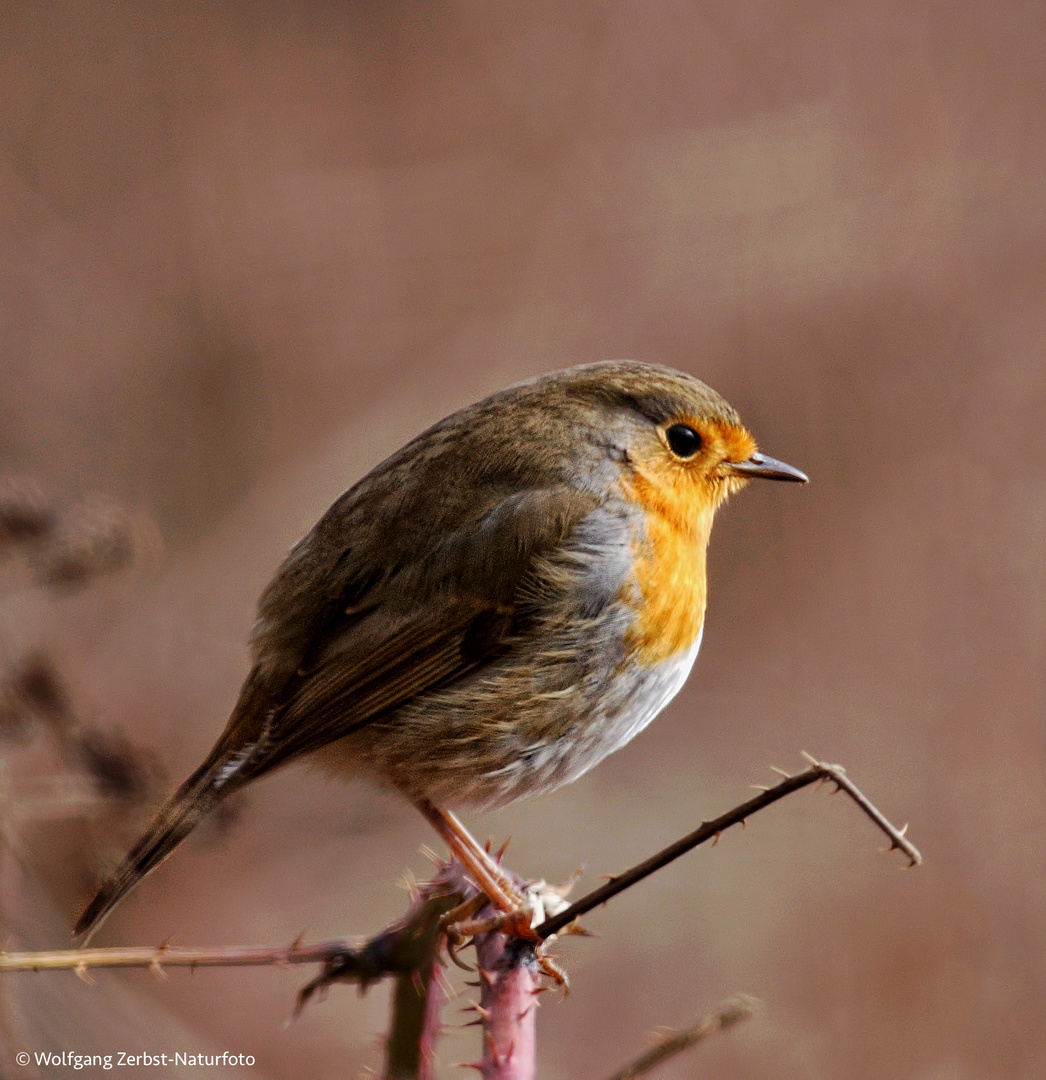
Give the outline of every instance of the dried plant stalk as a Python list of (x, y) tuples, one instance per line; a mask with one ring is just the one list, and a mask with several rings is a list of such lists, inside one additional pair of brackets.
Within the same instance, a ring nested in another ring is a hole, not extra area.
[(671, 1058), (705, 1040), (715, 1034), (726, 1031), (738, 1024), (751, 1018), (756, 1012), (756, 1000), (745, 995), (737, 995), (700, 1019), (696, 1024), (686, 1030), (661, 1038), (656, 1045), (610, 1077), (609, 1080), (631, 1080), (651, 1071)]

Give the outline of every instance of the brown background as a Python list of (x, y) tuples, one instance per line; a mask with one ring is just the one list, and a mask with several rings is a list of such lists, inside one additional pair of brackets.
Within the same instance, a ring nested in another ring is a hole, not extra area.
[[(656, 1024), (681, 1025), (737, 988), (765, 1000), (762, 1017), (664, 1071), (665, 1076), (963, 1080), (1046, 1076), (1043, 716), (1046, 262), (1046, 8), (1039, 2), (555, 2), (39, 3), (5, 0), (0, 18), (0, 462), (68, 495), (102, 490), (154, 515), (166, 542), (166, 560), (64, 600), (8, 582), (0, 606), (5, 657), (42, 644), (56, 655), (84, 715), (154, 747), (174, 780), (196, 764), (221, 726), (243, 675), (253, 601), (287, 547), (343, 488), (429, 421), (513, 379), (570, 363), (622, 356), (665, 362), (704, 377), (738, 408), (766, 450), (808, 470), (810, 487), (750, 489), (724, 512), (713, 537), (711, 606), (704, 648), (688, 687), (649, 732), (569, 790), (471, 821), (481, 833), (512, 834), (515, 868), (556, 881), (585, 861), (591, 883), (743, 798), (771, 764), (799, 768), (801, 748), (842, 763), (924, 849), (926, 868), (906, 874), (851, 805), (807, 791), (588, 917), (600, 939), (563, 946), (575, 993), (540, 1014), (541, 1075), (598, 1080), (642, 1047)], [(395, 878), (433, 838), (409, 807), (293, 769), (256, 787), (231, 831), (197, 836), (116, 914), (100, 942), (262, 943), (373, 931), (403, 909)], [(105, 1051), (221, 1048), (257, 1056), (256, 1076), (342, 1078), (376, 1064), (386, 996), (339, 991), (284, 1029), (302, 970), (106, 975), (93, 990), (64, 975), (19, 978), (22, 1046)], [(38, 943), (57, 947), (90, 885), (85, 826), (74, 822), (30, 829), (24, 883)], [(446, 1040), (443, 1072), (476, 1055), (474, 1032)], [(9, 771), (42, 767), (33, 747), (10, 756)], [(111, 857), (140, 823), (125, 820), (103, 852)]]

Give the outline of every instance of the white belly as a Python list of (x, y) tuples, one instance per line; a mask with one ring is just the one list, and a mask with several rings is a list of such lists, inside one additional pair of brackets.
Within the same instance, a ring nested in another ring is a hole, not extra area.
[(703, 634), (703, 626), (696, 640), (688, 651), (661, 663), (656, 667), (637, 674), (633, 672), (621, 677), (623, 695), (616, 715), (605, 715), (603, 723), (605, 729), (594, 738), (596, 755), (582, 770), (574, 774), (571, 779), (581, 775), (604, 757), (625, 745), (647, 726), (662, 711), (681, 689), (691, 670), (699, 651)]

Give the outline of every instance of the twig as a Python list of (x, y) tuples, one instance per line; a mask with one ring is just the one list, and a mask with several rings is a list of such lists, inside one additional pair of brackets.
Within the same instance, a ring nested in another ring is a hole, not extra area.
[(726, 1031), (738, 1024), (749, 1019), (755, 1014), (757, 1003), (755, 999), (739, 994), (700, 1019), (694, 1026), (682, 1032), (663, 1038), (658, 1044), (612, 1075), (608, 1080), (631, 1080), (654, 1069), (665, 1061), (717, 1033)]
[(745, 822), (748, 817), (793, 792), (819, 781), (831, 781), (848, 794), (890, 839), (890, 850), (897, 848), (906, 854), (912, 867), (922, 862), (921, 854), (904, 835), (904, 829), (896, 829), (849, 779), (842, 766), (820, 762), (804, 754), (811, 765), (801, 773), (791, 776), (721, 816), (702, 824), (696, 830), (590, 892), (562, 912), (543, 922), (534, 929), (539, 938), (545, 939), (563, 929), (575, 919), (605, 902), (699, 845), (718, 836), (728, 828)]
[(156, 947), (99, 948), (28, 952), (0, 952), (0, 972), (59, 970), (72, 970), (80, 974), (92, 968), (149, 968), (159, 973), (167, 967), (250, 966), (280, 966), (294, 964), (342, 962), (364, 966), (363, 955), (366, 949), (353, 947), (346, 938), (306, 946), (296, 943), (286, 947), (266, 947), (186, 948), (163, 945)]

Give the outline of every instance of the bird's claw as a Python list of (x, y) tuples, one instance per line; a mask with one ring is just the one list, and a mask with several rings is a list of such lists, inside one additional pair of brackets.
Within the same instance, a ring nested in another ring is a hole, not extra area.
[(544, 975), (551, 979), (562, 990), (564, 998), (569, 992), (570, 982), (567, 973), (554, 958), (546, 954), (540, 947), (535, 952), (535, 957), (539, 967)]
[(535, 909), (528, 907), (522, 907), (513, 911), (500, 913), (484, 918), (450, 922), (442, 926), (448, 941), (448, 947), (460, 948), (478, 935), (494, 931), (503, 933), (509, 936), (536, 943), (542, 940), (533, 930)]

